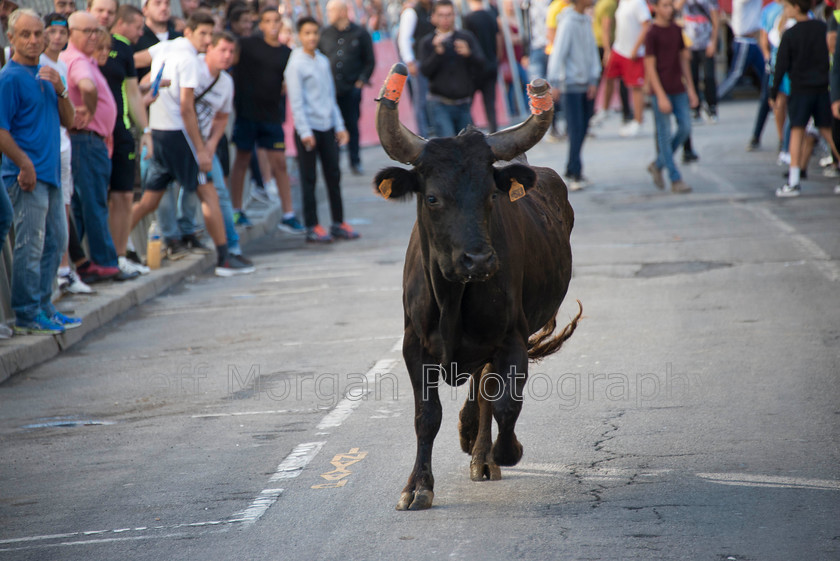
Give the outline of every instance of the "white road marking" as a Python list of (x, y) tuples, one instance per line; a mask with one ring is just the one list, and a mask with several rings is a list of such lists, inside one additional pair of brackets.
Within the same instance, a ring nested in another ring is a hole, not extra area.
[[(339, 427), (361, 403), (366, 396), (374, 390), (374, 385), (377, 374), (381, 374), (390, 373), (397, 363), (396, 359), (381, 359), (365, 374), (365, 385), (353, 394), (348, 393), (321, 421), (316, 427), (318, 431), (322, 431)], [(317, 434), (329, 434), (323, 432)]]
[(191, 415), (191, 418), (212, 418), (235, 417), (241, 416), (264, 415), (286, 414), (290, 413), (295, 414), (306, 414), (319, 411), (316, 409), (282, 409), (280, 410), (245, 411), (236, 412), (199, 414)]
[(840, 491), (840, 481), (834, 480), (815, 479), (794, 477), (753, 474), (733, 473), (698, 473), (697, 476), (711, 482), (726, 485), (754, 487), (789, 488), (835, 491)]

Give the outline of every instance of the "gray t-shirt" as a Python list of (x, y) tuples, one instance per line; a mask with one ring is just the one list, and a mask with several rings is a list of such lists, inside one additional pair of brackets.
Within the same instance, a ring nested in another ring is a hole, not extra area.
[(684, 28), (685, 34), (691, 42), (690, 49), (695, 51), (704, 50), (710, 44), (713, 29), (711, 18), (712, 11), (718, 11), (719, 8), (717, 0), (687, 0), (683, 8)]

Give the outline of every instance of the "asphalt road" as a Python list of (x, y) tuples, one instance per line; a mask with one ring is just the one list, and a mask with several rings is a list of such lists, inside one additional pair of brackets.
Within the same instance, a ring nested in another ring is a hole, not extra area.
[[(249, 246), (259, 269), (253, 276), (228, 279), (199, 276), (121, 317), (59, 357), (0, 386), (0, 559), (30, 560), (417, 559), (542, 559), (840, 560), (840, 198), (815, 166), (799, 200), (777, 200), (772, 193), (782, 182), (773, 151), (744, 152), (755, 103), (722, 105), (720, 124), (697, 126), (694, 141), (702, 160), (684, 172), (695, 193), (680, 196), (655, 191), (644, 169), (653, 151), (652, 138), (618, 139), (615, 116), (584, 147), (585, 171), (594, 186), (570, 196), (577, 215), (573, 235), (574, 277), (560, 317), (571, 317), (580, 298), (586, 318), (561, 352), (533, 367), (517, 432), (526, 452), (519, 466), (504, 469), (502, 482), (470, 482), (469, 459), (459, 449), (456, 424), (465, 388), (443, 393), (444, 421), (434, 449), (435, 507), (424, 512), (397, 512), (394, 508), (414, 459), (413, 401), (400, 354), (402, 262), (415, 204), (382, 201), (371, 193), (370, 178), (387, 160), (378, 148), (363, 152), (369, 177), (344, 179), (347, 214), (364, 236), (359, 241), (315, 248), (279, 235)], [(533, 163), (563, 169), (567, 145), (542, 142), (528, 155)], [(764, 145), (776, 146), (775, 133), (767, 126)]]

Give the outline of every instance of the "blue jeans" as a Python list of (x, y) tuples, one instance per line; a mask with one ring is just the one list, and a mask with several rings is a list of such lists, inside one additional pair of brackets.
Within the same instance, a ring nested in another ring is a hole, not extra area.
[(532, 81), (537, 78), (546, 78), (548, 58), (546, 54), (544, 48), (539, 48), (537, 49), (532, 49), (530, 54), (528, 70), (528, 82)]
[(455, 136), (463, 129), (472, 123), (470, 111), (470, 103), (466, 103), (455, 105), (448, 105), (431, 99), (427, 102), (434, 126), (437, 137), (451, 137)]
[[(195, 219), (200, 205), (200, 201), (196, 193), (181, 189), (176, 202), (177, 183), (167, 188), (157, 210), (161, 232), (165, 239), (178, 239), (184, 235), (194, 234), (197, 229)], [(235, 252), (239, 250), (239, 237), (236, 231), (233, 215), (233, 209), (229, 192), (225, 184), (222, 167), (218, 156), (214, 155), (212, 170), (207, 178), (212, 181), (216, 189), (225, 227), (228, 249)]]
[(752, 139), (760, 140), (766, 120), (770, 111), (769, 102), (768, 104), (770, 84), (769, 86), (770, 76), (766, 74), (762, 79), (762, 84), (758, 110), (752, 136)]
[(8, 192), (1, 178), (0, 180), (0, 251), (2, 250), (9, 231), (13, 223), (14, 217), (14, 210), (10, 200)]
[(109, 229), (108, 216), (108, 188), (111, 172), (111, 162), (104, 141), (97, 136), (77, 133), (70, 134), (72, 149), (72, 168), (75, 192), (71, 201), (79, 240), (87, 234), (90, 258), (93, 262), (101, 266), (114, 267), (118, 265), (117, 255)]
[(589, 99), (585, 91), (581, 93), (566, 93), (562, 95), (569, 140), (569, 148), (566, 172), (566, 177), (580, 177), (582, 173), (581, 151), (588, 129), (590, 120), (594, 112), (594, 99)]
[(763, 82), (764, 77), (765, 63), (764, 57), (757, 43), (753, 40), (740, 38), (736, 38), (733, 44), (733, 54), (732, 65), (723, 83), (718, 86), (717, 93), (717, 99), (720, 100), (727, 96), (736, 85), (743, 75), (747, 65), (751, 66), (758, 77), (760, 82)]
[(430, 121), (429, 112), (427, 108), (428, 78), (418, 71), (416, 75), (410, 77), (411, 93), (415, 116), (418, 130), (417, 134), (427, 139), (430, 133), (429, 128)]
[(16, 180), (7, 190), (14, 208), (15, 240), (13, 254), (11, 305), (18, 322), (31, 322), (41, 310), (50, 318), (57, 312), (51, 301), (53, 285), (61, 259), (67, 247), (68, 236), (65, 207), (61, 188), (37, 181), (33, 191), (23, 191)]
[(671, 182), (681, 180), (681, 175), (674, 162), (673, 154), (685, 141), (691, 134), (691, 118), (687, 92), (673, 95), (669, 94), (667, 96), (672, 106), (672, 112), (677, 122), (677, 129), (675, 134), (671, 135), (671, 114), (664, 115), (659, 110), (656, 96), (651, 96), (651, 102), (653, 110), (656, 129), (658, 152), (655, 164), (658, 169), (667, 168)]

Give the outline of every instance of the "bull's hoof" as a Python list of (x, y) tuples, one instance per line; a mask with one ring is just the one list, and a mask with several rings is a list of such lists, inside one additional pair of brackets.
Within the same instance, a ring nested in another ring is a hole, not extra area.
[(511, 466), (515, 465), (521, 460), (523, 453), (523, 447), (514, 435), (510, 440), (503, 442), (498, 438), (492, 447), (492, 457), (496, 464), (500, 466)]
[(470, 467), (470, 479), (477, 482), (482, 481), (486, 478), (491, 481), (496, 481), (502, 479), (500, 467), (490, 459), (488, 454), (488, 459), (484, 460), (474, 458), (471, 462)]
[(397, 505), (396, 509), (401, 511), (410, 510), (414, 511), (428, 509), (432, 506), (434, 496), (434, 492), (430, 490), (419, 490), (413, 492), (407, 491), (402, 493)]
[(470, 455), (474, 446), (477, 433), (477, 427), (466, 427), (462, 420), (459, 424), (459, 435), (460, 445), (463, 451)]

